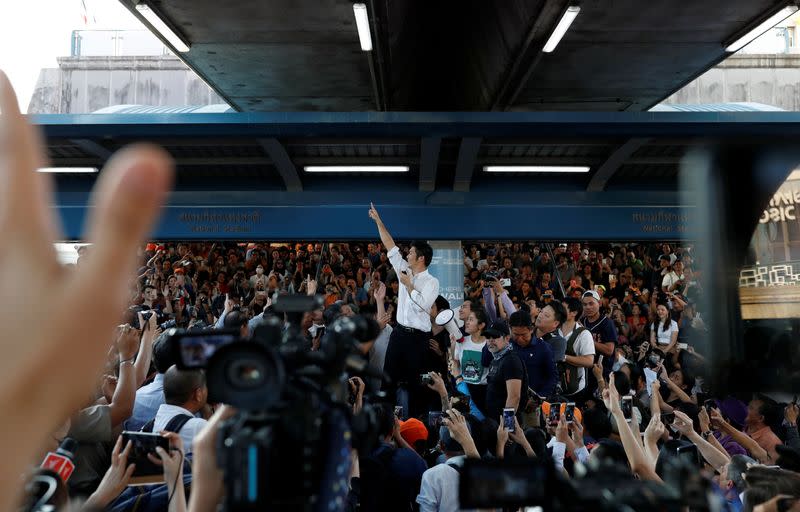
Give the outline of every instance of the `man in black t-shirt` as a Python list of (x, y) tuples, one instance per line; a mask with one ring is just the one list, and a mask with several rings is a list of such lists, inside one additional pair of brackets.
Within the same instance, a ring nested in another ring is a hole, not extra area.
[(527, 401), (528, 378), (525, 365), (517, 353), (513, 351), (510, 342), (510, 330), (504, 321), (497, 321), (483, 331), (489, 350), (492, 354), (492, 358), (487, 377), (486, 406), (486, 416), (499, 422), (504, 408), (514, 408), (518, 416)]

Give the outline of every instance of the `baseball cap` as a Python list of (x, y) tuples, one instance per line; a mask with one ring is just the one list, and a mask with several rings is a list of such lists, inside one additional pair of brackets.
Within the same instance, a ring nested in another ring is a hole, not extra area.
[(509, 329), (507, 325), (504, 321), (497, 321), (492, 323), (489, 327), (483, 330), (482, 335), (487, 338), (494, 339), (506, 336), (508, 336), (510, 333)]
[(405, 421), (400, 421), (400, 434), (407, 443), (413, 447), (418, 440), (428, 440), (428, 431), (424, 424), (419, 420), (415, 418), (411, 418)]
[(598, 292), (593, 290), (589, 290), (585, 292), (584, 292), (582, 296), (582, 298), (591, 297), (598, 301), (598, 303), (601, 299), (600, 296)]

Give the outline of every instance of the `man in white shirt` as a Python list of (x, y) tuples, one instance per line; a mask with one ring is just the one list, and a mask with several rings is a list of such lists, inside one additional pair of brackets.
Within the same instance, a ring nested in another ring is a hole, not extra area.
[(156, 415), (152, 432), (158, 432), (165, 429), (169, 422), (177, 416), (182, 415), (192, 416), (179, 430), (179, 434), (183, 442), (187, 457), (192, 453), (193, 439), (207, 424), (207, 420), (193, 416), (206, 406), (208, 394), (204, 372), (200, 370), (178, 370), (176, 366), (172, 366), (164, 376), (164, 391), (165, 403), (160, 406)]
[[(577, 390), (569, 394), (574, 397), (579, 397), (587, 385), (586, 369), (593, 367), (595, 352), (594, 341), (590, 331), (582, 326), (577, 320), (583, 313), (583, 308), (580, 300), (570, 297), (562, 301), (567, 314), (567, 318), (560, 327), (560, 333), (568, 342), (572, 341), (572, 346), (567, 346), (566, 364), (577, 368), (578, 383)], [(586, 396), (581, 399), (573, 398), (576, 402), (586, 400)]]
[(426, 396), (431, 392), (421, 381), (421, 374), (425, 372), (424, 362), (429, 343), (431, 328), (430, 310), (439, 294), (439, 281), (426, 270), (432, 261), (433, 251), (429, 244), (423, 241), (414, 241), (404, 261), (398, 248), (382, 221), (376, 209), (370, 204), (369, 217), (375, 221), (382, 242), (388, 253), (388, 258), (399, 279), (399, 286), (396, 318), (398, 327), (392, 332), (387, 349), (384, 368), (392, 383), (388, 391), (391, 398), (399, 386), (408, 392), (408, 417), (415, 417), (425, 412)]

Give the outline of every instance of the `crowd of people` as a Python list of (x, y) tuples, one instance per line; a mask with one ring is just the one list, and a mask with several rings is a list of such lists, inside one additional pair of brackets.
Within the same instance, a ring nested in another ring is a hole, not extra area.
[[(174, 349), (162, 330), (172, 326), (189, 329), (237, 329), (247, 338), (262, 319), (275, 314), (273, 305), (287, 294), (319, 295), (322, 308), (305, 314), (300, 325), (309, 352), (320, 349), (326, 327), (342, 316), (362, 315), (377, 322), (380, 335), (362, 347), (364, 360), (388, 378), (351, 378), (354, 413), (372, 400), (380, 414), (378, 448), (354, 458), (349, 505), (366, 510), (458, 510), (459, 467), (465, 458), (545, 460), (566, 478), (575, 478), (578, 466), (615, 464), (628, 469), (628, 478), (664, 482), (665, 461), (694, 449), (696, 469), (712, 474), (718, 500), (733, 510), (752, 510), (766, 494), (799, 493), (800, 445), (796, 424), (798, 404), (779, 404), (765, 395), (713, 397), (703, 384), (708, 369), (701, 350), (707, 331), (696, 305), (703, 293), (702, 276), (695, 271), (691, 246), (665, 243), (477, 243), (464, 246), (464, 302), (456, 308), (438, 293), (438, 280), (427, 271), (433, 252), (425, 241), (397, 246), (375, 208), (369, 209), (381, 240), (367, 243), (151, 243), (141, 248), (138, 277), (131, 282), (127, 326), (120, 332), (93, 405), (80, 410), (60, 432), (81, 442), (76, 472), (70, 480), (71, 493), (90, 497), (88, 503), (124, 511), (143, 499), (142, 489), (108, 492), (102, 478), (124, 478), (126, 449), (113, 436), (119, 429), (165, 431), (182, 458), (162, 452), (166, 484), (145, 488), (151, 506), (185, 504), (183, 487), (174, 483), (199, 478), (180, 472), (183, 457), (194, 462), (202, 436), (216, 420), (202, 370), (177, 370)], [(435, 323), (440, 312), (453, 309), (457, 330)], [(770, 474), (788, 487), (765, 489)], [(746, 477), (758, 474), (755, 485)]]
[[(25, 122), (7, 78), (0, 72), (0, 166), (4, 180), (0, 229), (13, 242), (4, 251), (0, 271), (7, 294), (2, 314), (4, 392), (0, 396), (7, 418), (0, 441), (5, 454), (0, 506), (8, 510), (21, 495), (20, 469), (51, 452), (67, 453), (75, 466), (66, 483), (44, 491), (52, 502), (67, 495), (82, 500), (83, 510), (216, 510), (226, 491), (218, 458), (220, 424), (239, 413), (229, 406), (209, 402), (209, 387), (202, 369), (179, 369), (171, 326), (193, 330), (236, 329), (243, 339), (276, 315), (275, 305), (283, 294), (321, 295), (322, 308), (305, 313), (300, 324), (307, 352), (325, 350), (325, 330), (339, 318), (358, 315), (372, 319), (379, 334), (358, 347), (372, 377), (348, 379), (354, 416), (370, 406), (378, 418), (373, 450), (351, 454), (343, 508), (367, 510), (460, 510), (459, 482), (467, 460), (539, 461), (563, 481), (583, 481), (572, 489), (577, 496), (595, 479), (611, 492), (635, 481), (675, 487), (668, 469), (691, 464), (691, 473), (708, 475), (708, 491), (700, 496), (730, 510), (800, 510), (800, 443), (797, 400), (781, 404), (766, 396), (715, 396), (703, 385), (708, 369), (702, 350), (707, 333), (697, 302), (705, 291), (689, 246), (666, 244), (468, 244), (464, 253), (465, 301), (456, 308), (440, 295), (437, 277), (427, 272), (434, 252), (425, 241), (398, 246), (374, 206), (368, 210), (379, 235), (373, 243), (309, 244), (140, 244), (155, 219), (171, 181), (169, 157), (155, 147), (137, 146), (115, 156), (100, 177), (88, 230), (90, 245), (72, 270), (59, 267), (51, 244), (58, 234), (48, 208), (48, 185), (32, 171), (44, 159), (33, 131)], [(155, 433), (154, 449), (143, 453), (119, 432)], [(147, 460), (157, 469), (150, 485), (133, 485)], [(51, 301), (46, 323), (35, 306), (45, 288)], [(435, 318), (452, 308), (456, 322), (439, 325)], [(139, 272), (133, 280), (126, 277), (138, 260)], [(125, 323), (113, 329), (121, 311), (126, 313)]]

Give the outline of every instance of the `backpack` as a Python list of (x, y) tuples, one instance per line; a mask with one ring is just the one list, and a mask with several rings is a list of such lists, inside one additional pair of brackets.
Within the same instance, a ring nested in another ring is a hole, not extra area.
[[(166, 431), (175, 433), (179, 433), (180, 431), (187, 422), (193, 418), (193, 416), (186, 414), (180, 414), (173, 417), (167, 424), (164, 429)], [(155, 422), (155, 418), (147, 422), (139, 431), (152, 434)]]
[[(159, 512), (167, 510), (170, 496), (166, 484), (156, 484), (141, 486), (129, 486), (123, 492), (107, 509), (112, 512)], [(186, 414), (181, 414), (172, 418), (165, 427), (165, 431), (179, 433), (183, 427), (193, 416)], [(191, 482), (190, 465), (185, 462), (183, 480), (187, 497)], [(144, 425), (140, 431), (149, 433), (153, 431), (155, 420), (154, 418)], [(162, 469), (153, 464), (154, 468)]]
[[(580, 381), (579, 374), (579, 368), (564, 361), (557, 364), (560, 376), (560, 385), (562, 393), (566, 395), (570, 395), (575, 394), (578, 390)], [(576, 326), (567, 341), (566, 355), (573, 356), (577, 355), (574, 349), (574, 344), (578, 336), (587, 329), (583, 327)]]
[(361, 488), (361, 498), (359, 510), (363, 512), (383, 511), (396, 512), (411, 512), (417, 495), (411, 496), (403, 490), (397, 477), (391, 474), (391, 463), (397, 449), (393, 447), (382, 450), (379, 454), (363, 457), (359, 460)]

